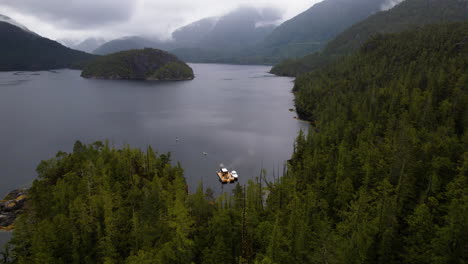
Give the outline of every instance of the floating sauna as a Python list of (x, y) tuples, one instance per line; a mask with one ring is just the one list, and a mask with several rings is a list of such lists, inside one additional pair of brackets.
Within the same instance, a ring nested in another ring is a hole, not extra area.
[(233, 173), (229, 172), (226, 168), (221, 168), (220, 170), (216, 172), (218, 176), (221, 183), (225, 184), (229, 183), (233, 183), (236, 179), (232, 174)]

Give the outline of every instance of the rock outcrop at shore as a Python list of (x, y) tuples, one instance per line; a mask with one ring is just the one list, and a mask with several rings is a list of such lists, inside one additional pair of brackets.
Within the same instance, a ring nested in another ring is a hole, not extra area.
[(26, 201), (28, 197), (26, 189), (19, 189), (10, 192), (3, 200), (0, 200), (0, 230), (9, 231), (14, 229), (14, 222), (16, 218), (22, 211)]
[(142, 50), (132, 50), (124, 51), (100, 57), (85, 67), (81, 75), (82, 77), (87, 78), (99, 79), (122, 80), (190, 80), (194, 79), (194, 74), (192, 69), (184, 62), (180, 60), (174, 55), (161, 50), (147, 48)]

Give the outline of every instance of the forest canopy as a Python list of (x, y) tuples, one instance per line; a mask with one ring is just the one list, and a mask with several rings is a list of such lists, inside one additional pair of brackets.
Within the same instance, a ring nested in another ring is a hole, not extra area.
[(468, 20), (468, 6), (466, 1), (462, 0), (405, 0), (393, 8), (387, 11), (378, 12), (364, 20), (351, 26), (339, 34), (327, 44), (322, 51), (309, 54), (301, 58), (291, 58), (283, 61), (272, 68), (271, 72), (277, 75), (288, 76), (295, 76), (315, 70), (337, 61), (344, 56), (357, 52), (362, 45), (368, 40), (375, 36), (392, 33), (396, 33), (432, 24), (437, 24), (455, 22), (460, 22)]
[(112, 79), (137, 80), (158, 80), (162, 81), (187, 80), (191, 80), (195, 77), (192, 68), (172, 54), (158, 49), (145, 48), (132, 50), (122, 51), (99, 57), (87, 65), (83, 70), (81, 76), (85, 78)]
[(41, 162), (37, 168), (39, 177), (32, 185), (27, 211), (17, 221), (12, 241), (3, 253), (5, 263), (263, 263), (467, 263), (468, 225), (468, 138), (465, 133), (467, 125), (468, 49), (468, 22), (428, 27), (391, 35), (379, 35), (366, 42), (357, 53), (323, 69), (304, 75), (295, 82), (296, 104), (301, 117), (312, 122), (311, 133), (298, 135), (293, 156), (283, 177), (274, 182), (258, 179), (249, 181), (245, 186), (237, 185), (231, 194), (225, 193), (215, 198), (212, 190), (204, 188), (202, 184), (191, 195), (187, 191), (182, 168), (171, 164), (169, 154), (157, 155), (150, 147), (145, 151), (130, 148), (116, 149), (99, 142), (89, 145), (77, 142), (72, 153), (59, 152), (54, 159)]

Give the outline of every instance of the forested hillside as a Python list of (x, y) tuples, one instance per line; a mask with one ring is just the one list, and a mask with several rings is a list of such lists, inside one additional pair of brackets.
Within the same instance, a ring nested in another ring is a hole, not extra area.
[(58, 152), (56, 158), (40, 163), (37, 169), (39, 176), (29, 191), (30, 203), (27, 212), (17, 221), (12, 243), (14, 247), (14, 263), (124, 263), (128, 257), (129, 263), (151, 263), (132, 261), (131, 255), (144, 255), (148, 258), (157, 256), (161, 264), (192, 257), (190, 253), (193, 243), (189, 238), (193, 226), (187, 206), (187, 190), (182, 168), (169, 165), (170, 155), (156, 155), (150, 147), (144, 152), (127, 148), (118, 150), (98, 142), (88, 146), (76, 142), (72, 154)]
[(65, 68), (80, 68), (87, 62), (95, 58), (93, 55), (68, 48), (56, 42), (38, 35), (19, 26), (5, 22), (0, 21), (0, 71), (32, 71)]
[(468, 1), (464, 0), (405, 0), (394, 8), (387, 11), (377, 13), (347, 29), (332, 40), (326, 45), (323, 51), (311, 54), (302, 58), (286, 60), (272, 68), (272, 73), (279, 75), (294, 76), (313, 70), (332, 62), (345, 55), (350, 54), (358, 50), (363, 43), (376, 34), (394, 33), (425, 25), (452, 22), (464, 21), (468, 20)]
[(326, 257), (329, 263), (448, 263), (466, 263), (468, 256), (466, 249), (468, 229), (468, 158), (466, 129), (468, 125), (468, 71), (468, 23), (427, 27), (394, 35), (376, 37), (364, 44), (359, 53), (328, 68), (305, 75), (296, 81), (296, 106), (302, 117), (312, 121), (315, 129), (307, 138), (298, 140), (289, 176), (283, 180), (300, 189), (298, 199), (311, 201), (308, 205), (300, 204), (300, 214), (310, 221), (305, 230), (312, 230), (304, 241), (314, 241), (305, 252), (313, 252), (319, 257)]
[(262, 44), (262, 51), (268, 56), (274, 56), (279, 59), (303, 56), (312, 52), (320, 50), (328, 41), (332, 39), (338, 34), (355, 23), (364, 19), (381, 9), (386, 0), (323, 0), (314, 5), (309, 9), (278, 26), (270, 35), (268, 35)]
[(174, 55), (158, 49), (145, 48), (140, 50), (131, 50), (123, 51), (99, 57), (86, 65), (81, 74), (82, 77), (86, 78), (109, 79), (140, 80), (191, 80), (195, 77), (193, 71), (187, 64), (180, 60)]
[(128, 148), (118, 150), (101, 143), (86, 146), (77, 141), (72, 154), (59, 152), (55, 158), (41, 163), (37, 169), (39, 176), (31, 188), (27, 212), (17, 222), (10, 248), (4, 251), (4, 260), (9, 263), (253, 263), (467, 263), (468, 225), (468, 138), (465, 133), (468, 123), (468, 71), (468, 23), (427, 27), (393, 35), (379, 35), (366, 42), (358, 53), (324, 69), (301, 77), (296, 83), (296, 104), (301, 117), (312, 121), (311, 134), (298, 136), (293, 156), (283, 177), (271, 182), (258, 179), (243, 186), (237, 185), (233, 192), (214, 198), (211, 190), (200, 185), (195, 193), (188, 195), (181, 167), (170, 165), (170, 155), (156, 155), (150, 148), (145, 152)]

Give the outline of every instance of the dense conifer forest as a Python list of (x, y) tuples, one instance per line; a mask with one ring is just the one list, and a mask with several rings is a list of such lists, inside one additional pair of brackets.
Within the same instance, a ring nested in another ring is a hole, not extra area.
[(302, 58), (288, 59), (278, 64), (272, 69), (272, 73), (285, 76), (296, 76), (319, 68), (340, 59), (343, 56), (351, 54), (359, 50), (363, 43), (364, 43), (375, 35), (401, 32), (426, 25), (455, 22), (460, 22), (468, 20), (468, 3), (464, 0), (405, 0), (393, 8), (387, 11), (378, 12), (366, 19), (348, 28), (338, 35), (326, 45), (322, 51), (310, 54)]
[(193, 70), (185, 63), (172, 54), (158, 49), (145, 48), (141, 49), (122, 51), (99, 57), (85, 66), (82, 72), (81, 76), (85, 78), (114, 79), (139, 80), (190, 80), (194, 78)]
[(72, 153), (59, 152), (55, 158), (41, 163), (37, 168), (39, 177), (33, 184), (27, 209), (17, 222), (12, 241), (3, 252), (3, 262), (16, 263), (257, 263), (468, 263), (468, 161), (466, 129), (467, 125), (468, 79), (468, 22), (427, 27), (392, 35), (379, 35), (366, 42), (357, 53), (323, 69), (304, 75), (295, 82), (296, 104), (301, 117), (312, 122), (310, 134), (298, 134), (294, 153), (283, 176), (271, 183), (269, 175), (249, 181), (245, 186), (237, 185), (233, 191), (214, 197), (213, 191), (200, 184), (194, 193), (188, 193), (181, 166), (172, 166), (170, 154), (157, 155), (150, 147), (145, 152), (128, 147), (117, 149), (98, 142), (88, 146), (77, 142)]
[(0, 71), (32, 71), (68, 68), (80, 69), (89, 62), (96, 58), (96, 56), (83, 52), (71, 49), (51, 40), (40, 36), (8, 23), (0, 21), (0, 50), (1, 54), (0, 65)]

